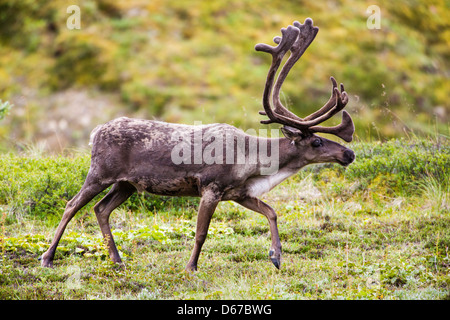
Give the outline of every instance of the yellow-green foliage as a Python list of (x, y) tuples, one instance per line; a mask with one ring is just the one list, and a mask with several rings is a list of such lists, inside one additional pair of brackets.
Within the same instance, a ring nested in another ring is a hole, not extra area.
[[(191, 124), (195, 119), (205, 122), (226, 122), (245, 128), (259, 126), (257, 112), (261, 107), (261, 96), (271, 57), (254, 51), (254, 45), (259, 42), (270, 43), (273, 36), (278, 35), (281, 27), (310, 16), (321, 29), (316, 39), (291, 73), (283, 88), (282, 100), (297, 113), (304, 115), (318, 108), (328, 99), (330, 90), (329, 76), (333, 75), (345, 84), (350, 96), (349, 109), (353, 115), (359, 137), (371, 136), (384, 138), (401, 135), (405, 129), (428, 133), (438, 131), (448, 135), (449, 50), (450, 40), (448, 4), (444, 1), (377, 1), (381, 11), (381, 30), (369, 30), (366, 24), (370, 2), (350, 0), (319, 2), (258, 0), (170, 1), (111, 0), (71, 1), (81, 9), (81, 30), (69, 30), (66, 26), (68, 1), (7, 1), (0, 3), (0, 99), (20, 98), (25, 90), (36, 90), (35, 95), (26, 95), (28, 104), (44, 110), (36, 119), (28, 119), (22, 114), (15, 114), (11, 125), (26, 121), (32, 136), (45, 116), (46, 105), (38, 97), (50, 97), (54, 92), (71, 88), (82, 90), (99, 90), (102, 94), (115, 96), (122, 113)], [(434, 111), (439, 115), (435, 120)]]

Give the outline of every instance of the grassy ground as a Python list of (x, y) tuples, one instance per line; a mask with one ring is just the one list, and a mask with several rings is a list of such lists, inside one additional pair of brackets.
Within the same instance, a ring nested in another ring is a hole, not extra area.
[[(47, 248), (63, 209), (60, 203), (73, 196), (87, 169), (89, 157), (84, 154), (57, 158), (5, 155), (0, 162), (0, 225), (1, 229), (0, 256), (0, 299), (450, 299), (450, 213), (449, 171), (450, 151), (448, 141), (406, 141), (396, 140), (385, 143), (365, 143), (353, 144), (358, 160), (346, 170), (336, 165), (311, 166), (281, 185), (262, 198), (276, 209), (283, 253), (281, 270), (276, 270), (269, 260), (270, 236), (266, 219), (231, 202), (222, 202), (216, 211), (199, 262), (199, 271), (193, 274), (183, 272), (192, 248), (198, 200), (186, 198), (169, 198), (146, 196), (134, 197), (112, 214), (111, 222), (116, 240), (125, 263), (124, 269), (110, 263), (95, 218), (89, 207), (78, 214), (69, 225), (58, 248), (54, 269), (41, 268), (37, 259)], [(48, 172), (52, 179), (40, 174), (40, 170)], [(59, 191), (61, 199), (50, 198)], [(78, 169), (66, 171), (69, 165)]]

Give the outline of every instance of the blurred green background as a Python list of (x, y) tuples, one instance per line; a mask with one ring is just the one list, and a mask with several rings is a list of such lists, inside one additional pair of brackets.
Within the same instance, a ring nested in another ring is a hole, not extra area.
[[(320, 30), (315, 40), (291, 72), (283, 86), (282, 97), (283, 103), (300, 116), (305, 116), (323, 105), (330, 96), (330, 74), (344, 84), (351, 98), (347, 108), (355, 122), (357, 140), (383, 140), (404, 135), (449, 135), (450, 99), (450, 1), (362, 1), (358, 0), (328, 1), (225, 0), (204, 1), (120, 0), (77, 1), (55, 0), (0, 0), (0, 99), (15, 105), (0, 123), (0, 150), (17, 150), (32, 145), (55, 152), (74, 147), (87, 147), (90, 131), (98, 124), (122, 115), (190, 124), (200, 120), (204, 123), (226, 122), (243, 129), (264, 127), (259, 124), (263, 88), (270, 62), (270, 55), (254, 51), (254, 44), (262, 42), (270, 44), (283, 27), (311, 16)], [(68, 30), (66, 21), (72, 14), (67, 12), (68, 5), (79, 5), (81, 12), (81, 30)], [(381, 10), (381, 28), (372, 30), (367, 27), (369, 5), (377, 5)], [(341, 117), (337, 117), (325, 125), (335, 124)]]

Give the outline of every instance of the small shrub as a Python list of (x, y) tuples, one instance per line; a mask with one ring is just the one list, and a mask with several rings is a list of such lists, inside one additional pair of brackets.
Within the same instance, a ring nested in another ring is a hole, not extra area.
[[(402, 193), (412, 192), (416, 193), (421, 190), (418, 186), (432, 177), (437, 181), (434, 182), (447, 188), (450, 175), (450, 141), (444, 139), (437, 143), (430, 140), (419, 140), (407, 141), (402, 138), (385, 142), (365, 143), (360, 143), (350, 146), (356, 152), (356, 160), (347, 168), (328, 164), (309, 169), (316, 173), (315, 177), (326, 183), (335, 181), (341, 175), (345, 179), (358, 182), (358, 190), (366, 190), (381, 191), (385, 193)], [(332, 165), (334, 170), (326, 170), (331, 167)]]
[(114, 62), (114, 53), (117, 47), (114, 43), (92, 34), (85, 32), (67, 32), (60, 34), (56, 40), (55, 51), (58, 58), (51, 69), (50, 86), (55, 90), (65, 89), (71, 86), (97, 86), (103, 89), (117, 89), (118, 85), (118, 76), (117, 69)]

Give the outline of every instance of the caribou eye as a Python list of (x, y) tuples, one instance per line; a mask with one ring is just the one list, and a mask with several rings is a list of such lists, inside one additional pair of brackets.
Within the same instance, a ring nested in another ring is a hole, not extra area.
[(320, 139), (316, 139), (312, 142), (312, 146), (314, 147), (318, 147), (322, 146), (322, 141)]

